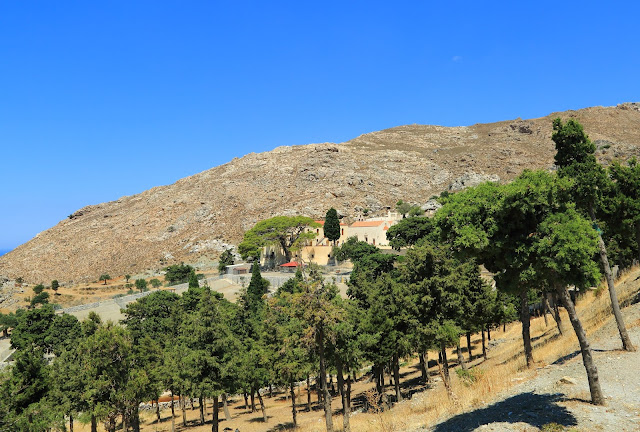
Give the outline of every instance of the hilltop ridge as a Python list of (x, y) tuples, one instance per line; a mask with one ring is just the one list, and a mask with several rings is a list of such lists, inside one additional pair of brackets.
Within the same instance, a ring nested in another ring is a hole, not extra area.
[(551, 120), (556, 117), (578, 119), (598, 148), (597, 157), (604, 163), (637, 155), (640, 141), (640, 104), (627, 103), (612, 107), (595, 107), (555, 113), (540, 118), (524, 120), (520, 119), (458, 127), (406, 125), (364, 134), (341, 144), (329, 143), (279, 147), (269, 152), (253, 153), (178, 181), (171, 185), (155, 187), (141, 193), (102, 204), (87, 206), (0, 258), (0, 275), (36, 283), (57, 279), (63, 282), (92, 280), (102, 273), (118, 275), (151, 269), (182, 261), (195, 262), (203, 257), (214, 258), (225, 248), (240, 241), (244, 231), (259, 220), (277, 215), (301, 214), (321, 218), (329, 207), (334, 207), (344, 215), (356, 215), (366, 208), (373, 212), (384, 211), (400, 199), (424, 203), (433, 195), (489, 177), (510, 180), (525, 169), (550, 169), (553, 165), (554, 146), (551, 140)]

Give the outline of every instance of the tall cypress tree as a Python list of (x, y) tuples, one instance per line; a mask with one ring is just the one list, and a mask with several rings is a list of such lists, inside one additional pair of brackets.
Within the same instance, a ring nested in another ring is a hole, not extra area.
[(199, 287), (199, 283), (194, 269), (192, 269), (189, 274), (188, 283), (188, 287), (191, 288), (197, 288)]
[(324, 228), (324, 234), (326, 238), (333, 242), (334, 246), (336, 241), (340, 239), (340, 224), (337, 212), (334, 208), (330, 208), (327, 212), (325, 217)]
[(247, 300), (246, 298), (247, 307), (254, 312), (264, 307), (264, 302), (262, 298), (268, 291), (269, 282), (262, 278), (259, 263), (255, 261), (252, 267), (252, 274), (250, 282), (247, 288)]

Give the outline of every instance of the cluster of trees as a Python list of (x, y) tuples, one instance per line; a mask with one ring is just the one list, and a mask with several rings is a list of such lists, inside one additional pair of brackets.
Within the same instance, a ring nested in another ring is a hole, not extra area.
[[(302, 402), (296, 400), (295, 383), (315, 379), (326, 415), (327, 429), (333, 431), (331, 402), (337, 393), (341, 396), (344, 415), (344, 430), (349, 430), (351, 384), (362, 367), (371, 363), (379, 393), (383, 394), (386, 371), (392, 373), (397, 400), (401, 400), (399, 369), (400, 359), (419, 351), (423, 367), (423, 379), (427, 381), (426, 350), (440, 349), (447, 369), (445, 346), (456, 346), (460, 332), (478, 330), (507, 319), (494, 291), (481, 279), (476, 264), (456, 260), (441, 249), (424, 246), (412, 249), (404, 263), (395, 263), (395, 258), (364, 242), (351, 239), (338, 250), (356, 263), (347, 300), (313, 268), (304, 273), (300, 270), (269, 298), (267, 280), (262, 278), (257, 261), (253, 266), (251, 281), (234, 304), (208, 288), (198, 286), (197, 278), (189, 278), (189, 289), (182, 295), (159, 290), (126, 306), (122, 326), (103, 322), (95, 315), (82, 322), (67, 314), (55, 315), (50, 304), (20, 313), (16, 318), (11, 341), (16, 350), (15, 363), (0, 380), (0, 389), (7, 397), (0, 400), (0, 410), (8, 413), (0, 422), (0, 429), (38, 431), (53, 427), (62, 428), (65, 422), (79, 419), (90, 422), (94, 431), (100, 421), (112, 432), (120, 418), (124, 429), (139, 430), (138, 407), (141, 402), (156, 400), (164, 390), (180, 396), (184, 422), (185, 399), (199, 399), (201, 423), (206, 416), (203, 400), (213, 399), (212, 425), (217, 431), (220, 405), (226, 409), (227, 394), (244, 394), (246, 403), (256, 410), (256, 397), (265, 422), (268, 418), (260, 389), (275, 386), (289, 389), (294, 425)], [(327, 374), (337, 377), (337, 388), (327, 381)], [(306, 404), (311, 404), (310, 392)]]
[(43, 284), (38, 284), (32, 287), (33, 295), (32, 297), (27, 297), (25, 300), (29, 303), (28, 307), (31, 308), (35, 307), (38, 305), (45, 304), (49, 303), (50, 295), (45, 290), (49, 288), (54, 291), (54, 295), (59, 295), (57, 292), (60, 286), (58, 280), (52, 280), (50, 287), (47, 287)]
[[(636, 229), (637, 191), (631, 185), (638, 184), (640, 171), (634, 159), (626, 166), (615, 164), (606, 169), (596, 162), (595, 146), (588, 138), (580, 124), (572, 119), (566, 123), (557, 118), (553, 124), (553, 137), (557, 151), (555, 161), (558, 168), (556, 173), (526, 171), (511, 183), (504, 185), (488, 183), (442, 198), (443, 206), (429, 223), (433, 225), (431, 237), (448, 245), (455, 256), (475, 259), (493, 273), (499, 290), (521, 297), (520, 315), (527, 366), (534, 362), (529, 332), (528, 294), (532, 289), (543, 295), (551, 292), (564, 306), (578, 338), (594, 404), (604, 404), (596, 367), (587, 338), (567, 288), (572, 286), (579, 291), (598, 284), (603, 272), (609, 289), (612, 307), (624, 349), (630, 351), (636, 350), (627, 334), (616, 295), (606, 242), (612, 247), (614, 260), (621, 266), (631, 265), (631, 256), (638, 256), (640, 238), (628, 235)], [(415, 225), (408, 228), (404, 237), (394, 230), (396, 244), (409, 241), (419, 229)]]

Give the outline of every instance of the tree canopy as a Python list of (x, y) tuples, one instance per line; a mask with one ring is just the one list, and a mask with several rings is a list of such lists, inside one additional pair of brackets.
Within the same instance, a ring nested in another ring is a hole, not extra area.
[(219, 274), (224, 274), (226, 271), (228, 266), (233, 265), (234, 263), (234, 258), (233, 254), (230, 249), (225, 249), (222, 253), (219, 258), (218, 270)]
[(238, 246), (238, 251), (244, 259), (251, 257), (256, 258), (260, 256), (263, 247), (273, 245), (277, 245), (281, 247), (287, 261), (291, 261), (292, 255), (292, 251), (303, 245), (305, 241), (315, 238), (317, 232), (308, 230), (308, 228), (315, 228), (321, 226), (311, 218), (303, 216), (277, 216), (272, 218), (258, 222), (255, 226), (245, 233), (243, 241)]
[(165, 280), (171, 284), (183, 283), (187, 282), (192, 271), (194, 270), (192, 266), (182, 263), (178, 265), (172, 265), (165, 268)]

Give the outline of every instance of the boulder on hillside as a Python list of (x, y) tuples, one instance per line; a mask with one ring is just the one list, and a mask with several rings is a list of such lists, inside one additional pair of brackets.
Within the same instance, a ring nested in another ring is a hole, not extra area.
[(485, 174), (481, 174), (470, 172), (471, 173), (466, 173), (459, 177), (449, 184), (448, 189), (450, 192), (454, 192), (459, 191), (468, 187), (476, 186), (484, 182), (489, 181), (496, 182), (500, 181), (500, 176), (493, 174), (489, 175)]

